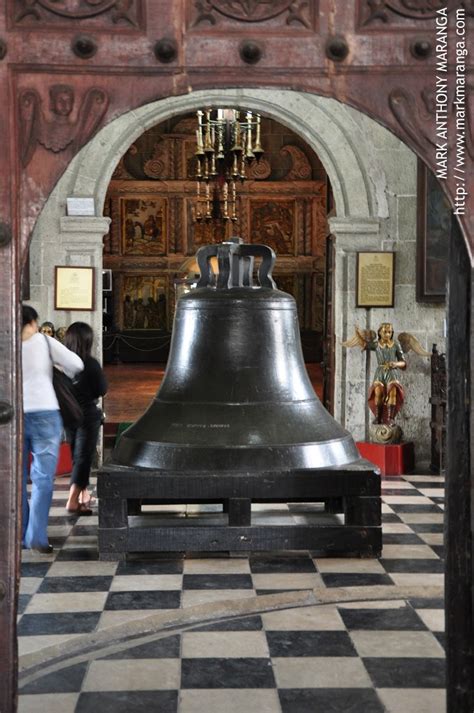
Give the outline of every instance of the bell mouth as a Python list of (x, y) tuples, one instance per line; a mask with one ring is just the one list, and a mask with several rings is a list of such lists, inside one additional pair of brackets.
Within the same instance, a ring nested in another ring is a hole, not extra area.
[(151, 443), (128, 438), (125, 431), (113, 455), (113, 462), (122, 465), (158, 470), (193, 472), (205, 470), (213, 471), (218, 475), (220, 471), (230, 472), (243, 471), (284, 471), (333, 468), (350, 464), (360, 460), (360, 456), (353, 440), (349, 433), (345, 438), (322, 442), (293, 445), (267, 446), (222, 446), (211, 448), (204, 445), (186, 445), (167, 443)]
[(352, 436), (333, 419), (316, 397), (297, 403), (289, 401), (251, 403), (249, 404), (170, 402), (157, 397), (139, 420), (123, 433), (112, 455), (112, 461), (118, 464), (143, 468), (191, 471), (208, 470), (212, 471), (269, 470), (290, 471), (296, 469), (333, 468), (357, 461), (360, 457)]

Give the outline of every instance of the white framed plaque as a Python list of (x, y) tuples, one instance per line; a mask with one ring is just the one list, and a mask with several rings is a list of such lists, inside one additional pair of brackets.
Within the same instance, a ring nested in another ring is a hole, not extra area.
[(68, 197), (66, 201), (67, 209), (67, 216), (95, 216), (95, 202), (93, 197)]
[(94, 268), (81, 266), (55, 266), (55, 310), (68, 310), (92, 311), (95, 309), (94, 298), (95, 293)]

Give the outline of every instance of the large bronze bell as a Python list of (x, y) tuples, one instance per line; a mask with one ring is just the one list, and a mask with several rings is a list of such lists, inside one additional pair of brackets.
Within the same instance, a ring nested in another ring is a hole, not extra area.
[[(123, 434), (113, 454), (113, 462), (123, 465), (157, 469), (226, 471), (314, 469), (341, 466), (359, 460), (359, 455), (351, 435), (340, 426), (325, 409), (315, 394), (304, 365), (295, 300), (290, 295), (278, 290), (271, 276), (276, 254), (268, 246), (243, 244), (240, 240), (200, 248), (196, 254), (201, 275), (197, 287), (178, 299), (168, 365), (162, 384), (154, 400), (142, 417)], [(259, 287), (251, 284), (255, 257), (261, 260), (258, 271)], [(217, 257), (218, 273), (216, 279), (211, 266), (211, 257)]]

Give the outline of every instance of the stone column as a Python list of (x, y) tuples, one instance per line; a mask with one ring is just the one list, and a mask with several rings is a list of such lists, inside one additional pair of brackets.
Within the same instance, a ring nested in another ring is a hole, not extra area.
[(367, 310), (356, 308), (355, 283), (356, 265), (356, 252), (366, 250), (382, 250), (382, 221), (377, 218), (343, 217), (345, 218), (332, 217), (329, 221), (331, 233), (335, 236), (334, 312), (335, 354), (335, 376), (334, 417), (358, 440), (364, 440), (367, 434), (369, 414), (366, 403), (366, 395), (369, 382), (366, 372), (367, 355), (357, 348), (347, 349), (342, 347), (342, 342), (354, 334), (355, 324), (364, 329), (371, 327)]
[(83, 321), (90, 324), (94, 333), (94, 355), (102, 364), (102, 276), (103, 254), (103, 236), (109, 231), (110, 218), (104, 217), (74, 217), (62, 216), (60, 220), (59, 246), (56, 246), (56, 253), (51, 261), (45, 261), (52, 273), (52, 280), (50, 284), (54, 285), (54, 265), (64, 265), (94, 267), (95, 271), (94, 279), (95, 287), (94, 303), (96, 308), (92, 311), (67, 311), (55, 312), (55, 324), (63, 323), (67, 326), (75, 321)]

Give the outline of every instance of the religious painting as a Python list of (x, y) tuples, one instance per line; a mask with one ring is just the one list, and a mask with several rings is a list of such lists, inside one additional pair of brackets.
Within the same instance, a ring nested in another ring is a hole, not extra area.
[(122, 240), (122, 255), (128, 255), (153, 256), (166, 254), (166, 199), (158, 197), (148, 197), (129, 197), (120, 199)]
[(448, 247), (451, 237), (451, 231), (452, 211), (447, 198), (444, 194), (438, 181), (430, 170), (418, 159), (417, 204), (417, 262), (416, 297), (418, 302), (444, 302), (446, 295), (446, 286), (448, 255)]
[(135, 329), (168, 330), (168, 307), (167, 303), (168, 287), (166, 276), (146, 275), (125, 275), (123, 279), (122, 304), (122, 330)]
[(272, 248), (277, 255), (295, 255), (295, 201), (285, 201), (266, 199), (268, 200), (250, 200), (250, 242), (264, 244)]

